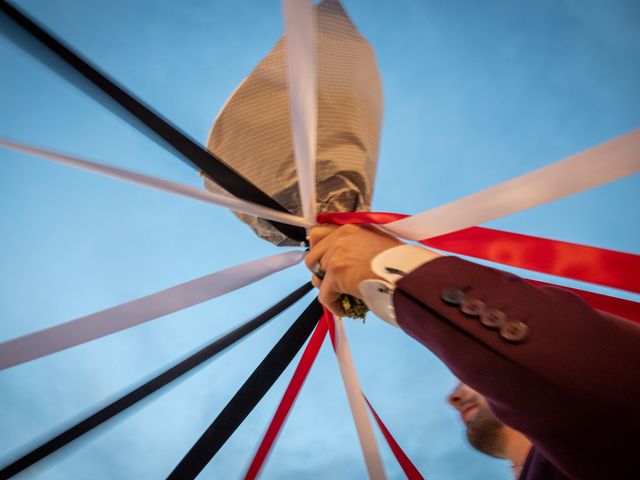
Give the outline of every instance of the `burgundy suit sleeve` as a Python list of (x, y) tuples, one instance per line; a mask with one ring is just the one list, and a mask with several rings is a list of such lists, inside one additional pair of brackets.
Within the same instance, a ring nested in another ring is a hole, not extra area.
[[(604, 314), (591, 308), (576, 295), (560, 288), (532, 286), (517, 276), (452, 257), (442, 257), (423, 265), (399, 281), (394, 297), (397, 320), (401, 328), (437, 355), (458, 378), (485, 396), (497, 417), (506, 424), (525, 434), (545, 457), (572, 479), (628, 478), (623, 473), (638, 470), (640, 438), (640, 326), (629, 321)], [(512, 343), (504, 339), (498, 331), (484, 327), (477, 318), (463, 314), (459, 306), (447, 304), (441, 296), (447, 288), (465, 291), (466, 297), (480, 300), (489, 308), (500, 309), (510, 321), (520, 321), (527, 325), (529, 334), (522, 343)]]

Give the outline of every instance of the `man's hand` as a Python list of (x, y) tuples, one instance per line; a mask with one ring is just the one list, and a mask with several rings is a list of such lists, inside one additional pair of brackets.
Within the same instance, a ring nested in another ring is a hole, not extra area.
[(320, 289), (319, 301), (336, 315), (342, 315), (343, 311), (339, 299), (342, 294), (347, 294), (359, 298), (360, 294), (358, 286), (362, 280), (379, 278), (371, 269), (371, 260), (377, 255), (383, 251), (402, 244), (402, 242), (372, 227), (351, 225), (339, 226), (316, 226), (309, 235), (311, 248), (306, 257), (305, 262), (310, 271), (318, 262), (320, 270), (326, 273), (321, 281), (315, 274), (311, 282)]

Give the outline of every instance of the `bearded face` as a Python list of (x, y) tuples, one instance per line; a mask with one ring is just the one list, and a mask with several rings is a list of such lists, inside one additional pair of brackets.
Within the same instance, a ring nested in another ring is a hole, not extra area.
[(459, 411), (462, 420), (465, 424), (467, 429), (467, 437), (471, 445), (476, 449), (484, 453), (495, 457), (504, 458), (504, 434), (505, 426), (492, 414), (484, 397), (474, 390), (464, 384), (459, 383), (448, 399), (449, 403)]

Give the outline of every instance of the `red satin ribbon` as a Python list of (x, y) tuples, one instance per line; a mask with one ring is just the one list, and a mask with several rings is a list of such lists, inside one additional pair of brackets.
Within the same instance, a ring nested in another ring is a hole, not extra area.
[[(473, 227), (422, 241), (422, 244), (450, 252), (484, 259), (512, 266), (636, 292), (640, 292), (640, 256), (632, 254), (603, 249), (479, 227)], [(640, 323), (640, 304), (636, 302), (578, 289), (525, 279), (535, 285), (551, 285), (569, 290), (579, 295), (594, 308)], [(318, 215), (318, 223), (343, 224), (382, 224), (405, 218), (406, 215), (382, 212), (345, 212), (343, 213), (326, 213)]]
[(615, 315), (635, 322), (640, 323), (640, 304), (636, 302), (628, 300), (587, 291), (582, 290), (575, 288), (529, 279), (524, 279), (529, 283), (535, 286), (551, 286), (568, 290), (578, 295), (593, 308), (610, 313)]
[[(275, 441), (314, 362), (328, 331), (335, 351), (335, 326), (333, 316), (325, 307), (324, 313), (303, 353), (299, 363), (265, 434), (244, 478), (252, 480), (257, 477)], [(378, 424), (393, 453), (410, 480), (417, 479), (423, 479), (419, 472), (401, 448), (377, 414), (365, 396), (365, 400)]]
[[(480, 227), (471, 227), (459, 231), (420, 241), (425, 245), (450, 252), (483, 259), (512, 266), (624, 290), (640, 293), (640, 255), (621, 252), (600, 248)], [(383, 224), (406, 218), (407, 215), (382, 212), (346, 212), (344, 213), (327, 213), (318, 215), (318, 223), (345, 224)]]
[(377, 413), (364, 394), (363, 395), (367, 404), (386, 440), (404, 472), (408, 480), (424, 480), (424, 478), (406, 455), (389, 431), (378, 415)]
[[(635, 277), (634, 272), (640, 272), (640, 256), (626, 253), (479, 227), (473, 227), (422, 241), (425, 245), (447, 251), (527, 269), (640, 293), (640, 279)], [(315, 329), (245, 477), (252, 480), (256, 478), (266, 459), (318, 354), (320, 348), (328, 331), (335, 349), (335, 328), (333, 317), (327, 309)], [(560, 286), (579, 295), (593, 307), (640, 323), (640, 309), (638, 303), (569, 287)], [(344, 213), (327, 213), (318, 215), (318, 224), (384, 224), (407, 217), (401, 214), (364, 212), (348, 212)], [(386, 427), (364, 394), (366, 402), (384, 436), (405, 474), (410, 480), (424, 479)], [(544, 282), (526, 279), (532, 285), (555, 285)]]
[(315, 360), (325, 338), (328, 330), (328, 326), (324, 314), (315, 329), (304, 351), (297, 367), (266, 432), (255, 455), (245, 476), (245, 479), (255, 479), (262, 467), (282, 427), (305, 380)]
[[(362, 391), (361, 392), (382, 433), (394, 455), (409, 480), (423, 480), (424, 478), (402, 449), (378, 415)], [(333, 315), (327, 308), (323, 307), (324, 314), (323, 318), (329, 326), (330, 337), (335, 351), (335, 325)]]

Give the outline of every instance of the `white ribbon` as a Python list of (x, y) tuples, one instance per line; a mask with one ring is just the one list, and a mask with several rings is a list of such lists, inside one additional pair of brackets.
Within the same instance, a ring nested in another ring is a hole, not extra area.
[(317, 123), (316, 82), (316, 28), (314, 7), (310, 0), (283, 0), (283, 5), (286, 34), (286, 45), (288, 72), (288, 88), (292, 128), (292, 136), (303, 215), (307, 221), (314, 223), (316, 218), (316, 191), (315, 178)]
[(51, 354), (117, 332), (220, 296), (255, 282), (274, 273), (299, 263), (304, 257), (304, 251), (289, 251), (284, 253), (256, 260), (210, 274), (102, 311), (10, 340), (0, 344), (0, 370)]
[[(317, 126), (316, 81), (315, 19), (313, 5), (310, 0), (283, 0), (286, 34), (286, 41), (288, 72), (288, 85), (294, 152), (302, 207), (305, 219), (315, 223), (316, 209), (315, 175)], [(370, 479), (385, 479), (382, 463), (358, 380), (341, 319), (336, 318), (336, 355)]]
[(352, 414), (368, 472), (370, 478), (376, 480), (385, 478), (384, 469), (368, 413), (367, 407), (362, 392), (351, 355), (342, 319), (335, 316), (335, 347), (336, 355)]
[(404, 238), (417, 241), (441, 235), (480, 224), (552, 201), (613, 181), (640, 171), (640, 130), (635, 130), (629, 133), (548, 166), (431, 210), (397, 221), (380, 226), (385, 231)]
[(95, 162), (81, 159), (42, 149), (6, 140), (0, 139), (0, 146), (16, 151), (29, 154), (75, 168), (85, 170), (105, 176), (144, 186), (153, 188), (185, 197), (228, 208), (235, 211), (291, 225), (306, 227), (314, 225), (301, 217), (278, 211), (236, 198), (212, 193), (208, 191), (158, 178)]

